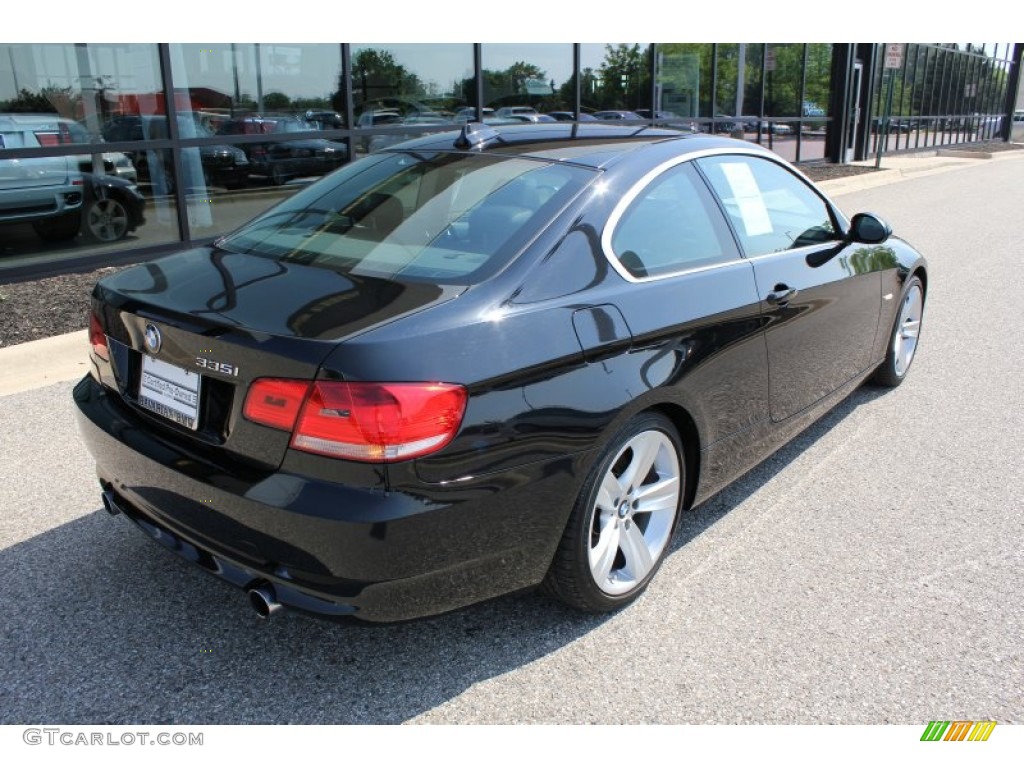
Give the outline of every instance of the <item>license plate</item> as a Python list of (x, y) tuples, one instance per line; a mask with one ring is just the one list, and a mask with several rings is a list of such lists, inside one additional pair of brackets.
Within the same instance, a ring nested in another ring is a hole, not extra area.
[(198, 429), (198, 409), (201, 377), (197, 374), (180, 367), (143, 355), (138, 402), (143, 407), (192, 430)]

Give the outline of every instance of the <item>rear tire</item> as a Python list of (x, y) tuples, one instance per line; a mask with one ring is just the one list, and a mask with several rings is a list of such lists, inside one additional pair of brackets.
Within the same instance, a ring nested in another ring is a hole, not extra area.
[(681, 440), (675, 427), (668, 417), (649, 411), (634, 418), (611, 440), (590, 472), (574, 507), (543, 587), (548, 594), (574, 608), (595, 614), (614, 611), (632, 602), (644, 591), (663, 561), (680, 511), (685, 487), (685, 463)]

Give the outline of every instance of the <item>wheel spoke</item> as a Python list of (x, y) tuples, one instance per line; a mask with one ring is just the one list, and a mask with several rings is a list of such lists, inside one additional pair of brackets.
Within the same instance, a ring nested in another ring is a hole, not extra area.
[(633, 455), (630, 463), (619, 479), (620, 484), (627, 492), (635, 487), (645, 479), (656, 459), (658, 450), (661, 442), (655, 437), (649, 434), (644, 434), (633, 441), (630, 445)]
[(604, 584), (609, 580), (611, 572), (620, 544), (620, 529), (610, 517), (604, 524), (600, 532), (598, 542), (590, 549), (590, 560), (591, 572), (599, 584)]
[(609, 471), (605, 476), (600, 487), (596, 501), (597, 508), (614, 513), (616, 510), (616, 500), (622, 496), (622, 488), (617, 478)]
[(636, 495), (636, 501), (635, 512), (656, 512), (666, 510), (674, 510), (678, 501), (679, 487), (679, 477), (673, 476), (640, 488)]
[(901, 331), (904, 338), (917, 338), (920, 327), (920, 321), (906, 320), (903, 325)]
[(654, 561), (643, 534), (634, 523), (624, 530), (620, 540), (620, 546), (626, 561), (625, 568), (633, 579), (640, 580), (649, 573), (653, 566)]

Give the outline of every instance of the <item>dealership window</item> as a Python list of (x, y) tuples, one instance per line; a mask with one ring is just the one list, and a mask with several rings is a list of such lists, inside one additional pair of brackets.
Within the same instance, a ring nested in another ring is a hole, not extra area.
[(497, 116), (514, 118), (517, 113), (526, 116), (556, 111), (573, 111), (575, 102), (575, 82), (573, 76), (573, 48), (571, 44), (483, 44), (482, 49), (483, 100), (484, 106), (494, 110)]
[[(0, 44), (0, 256), (9, 267), (41, 259), (74, 257), (165, 244), (180, 239), (176, 205), (168, 193), (173, 175), (164, 175), (159, 189), (139, 169), (145, 165), (146, 152), (106, 150), (115, 122), (132, 119), (138, 127), (142, 119), (161, 113), (165, 101), (157, 46), (144, 44), (82, 44)], [(16, 151), (51, 148), (51, 157), (22, 157)], [(133, 141), (146, 138), (140, 134), (124, 140)], [(163, 149), (148, 154), (170, 154)]]
[[(353, 102), (357, 129), (362, 130), (355, 145), (358, 151), (371, 151), (432, 130), (447, 129), (458, 119), (464, 120), (475, 103), (474, 57), (472, 44), (413, 44), (362, 43), (350, 45), (350, 60)], [(372, 138), (370, 131), (376, 129), (380, 134)]]
[[(210, 237), (232, 229), (296, 190), (303, 184), (333, 170), (348, 159), (348, 141), (338, 132), (344, 128), (344, 94), (340, 44), (201, 43), (170, 45), (170, 57), (175, 87), (178, 135), (187, 144), (180, 152), (190, 235), (194, 238)], [(245, 190), (261, 190), (258, 195), (245, 194)]]
[(637, 43), (617, 43), (599, 44), (585, 43), (580, 45), (580, 85), (581, 103), (583, 112), (610, 111), (651, 110), (650, 45)]
[(329, 130), (343, 128), (344, 113), (340, 44), (203, 43), (199, 44), (174, 44), (170, 46), (173, 78), (181, 109), (195, 112), (202, 123), (216, 132), (220, 118), (252, 113), (301, 115), (316, 123), (314, 129)]
[(709, 119), (704, 124), (706, 130), (710, 130), (710, 117), (723, 111), (714, 108), (712, 103), (713, 83), (713, 44), (701, 44), (665, 43), (658, 45), (655, 57), (656, 65), (656, 98), (659, 111), (684, 118)]

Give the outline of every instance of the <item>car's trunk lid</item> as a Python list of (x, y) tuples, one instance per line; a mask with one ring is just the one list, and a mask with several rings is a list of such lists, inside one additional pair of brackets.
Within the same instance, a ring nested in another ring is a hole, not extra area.
[(191, 445), (210, 456), (224, 452), (269, 468), (279, 466), (287, 450), (290, 434), (248, 421), (242, 411), (250, 383), (261, 377), (314, 380), (323, 360), (342, 340), (454, 298), (464, 288), (447, 288), (435, 285), (348, 275), (308, 266), (223, 251), (212, 247), (192, 250), (126, 270), (101, 281), (94, 295), (94, 306), (108, 339), (110, 368), (104, 371), (104, 383), (117, 390), (122, 398), (176, 443)]

